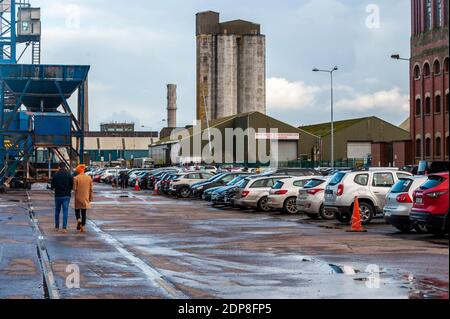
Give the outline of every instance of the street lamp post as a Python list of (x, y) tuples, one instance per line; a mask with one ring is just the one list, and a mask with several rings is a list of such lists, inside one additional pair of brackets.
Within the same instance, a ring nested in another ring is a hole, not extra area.
[(331, 167), (333, 170), (335, 166), (334, 159), (335, 161), (334, 154), (335, 154), (334, 147), (334, 100), (333, 79), (333, 72), (338, 71), (338, 67), (336, 65), (333, 69), (329, 70), (323, 70), (316, 68), (313, 69), (313, 72), (325, 72), (330, 74), (331, 86)]

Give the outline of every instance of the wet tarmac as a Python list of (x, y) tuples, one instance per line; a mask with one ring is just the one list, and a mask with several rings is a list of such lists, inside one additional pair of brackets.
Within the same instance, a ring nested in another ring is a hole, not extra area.
[[(30, 203), (25, 193), (11, 193), (0, 198), (0, 298), (47, 298), (49, 288), (56, 290), (61, 298), (297, 298), (362, 298), (366, 299), (387, 298), (448, 298), (449, 240), (436, 238), (430, 235), (401, 234), (380, 219), (368, 226), (368, 233), (360, 234), (346, 233), (347, 227), (332, 221), (311, 221), (300, 215), (263, 214), (250, 211), (211, 208), (206, 202), (195, 200), (180, 200), (169, 197), (153, 196), (147, 191), (143, 192), (113, 190), (110, 186), (96, 185), (94, 206), (88, 213), (87, 233), (77, 234), (75, 230), (75, 219), (72, 209), (70, 215), (70, 231), (65, 234), (53, 230), (53, 195), (42, 185), (36, 185), (30, 194)], [(31, 204), (49, 262), (48, 268), (42, 261), (37, 250), (38, 234), (33, 230), (27, 205)], [(54, 278), (46, 288), (43, 283), (48, 281), (48, 270)]]

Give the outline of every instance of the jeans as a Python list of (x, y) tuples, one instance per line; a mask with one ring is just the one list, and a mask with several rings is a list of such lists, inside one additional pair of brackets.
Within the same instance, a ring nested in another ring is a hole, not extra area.
[(70, 201), (71, 197), (55, 197), (55, 228), (59, 229), (60, 223), (60, 212), (62, 207), (63, 213), (63, 229), (67, 229), (68, 217), (68, 213)]

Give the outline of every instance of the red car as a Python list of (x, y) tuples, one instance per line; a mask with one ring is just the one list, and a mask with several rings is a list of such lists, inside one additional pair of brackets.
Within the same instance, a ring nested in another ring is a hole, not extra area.
[(430, 232), (437, 235), (443, 235), (449, 232), (449, 172), (444, 173), (434, 174), (429, 176), (426, 182), (414, 192), (414, 204), (410, 217), (411, 223), (416, 224), (425, 225)]

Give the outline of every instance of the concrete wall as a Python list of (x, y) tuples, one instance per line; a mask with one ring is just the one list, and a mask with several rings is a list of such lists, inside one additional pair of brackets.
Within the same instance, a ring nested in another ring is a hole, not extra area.
[[(214, 108), (216, 97), (215, 85), (216, 55), (216, 37), (212, 35), (206, 35), (202, 34), (197, 37), (197, 120), (206, 121), (206, 112), (209, 118), (215, 118), (215, 108)], [(204, 107), (206, 102), (206, 108)]]
[(237, 98), (238, 84), (238, 77), (237, 79), (238, 71), (237, 67), (238, 65), (238, 47), (235, 35), (217, 35), (217, 78), (216, 93), (215, 118), (221, 118), (236, 114), (238, 111), (238, 102)]
[(265, 36), (261, 35), (245, 35), (240, 38), (239, 43), (239, 61), (238, 70), (239, 76), (238, 99), (239, 97), (238, 110), (239, 113), (244, 113), (256, 111), (266, 114), (266, 99), (265, 68), (265, 49), (266, 45), (265, 40)]

